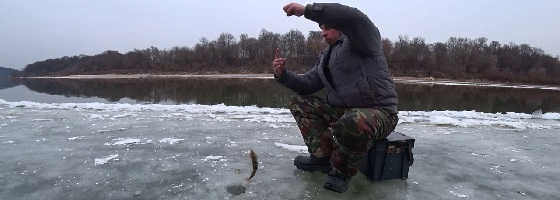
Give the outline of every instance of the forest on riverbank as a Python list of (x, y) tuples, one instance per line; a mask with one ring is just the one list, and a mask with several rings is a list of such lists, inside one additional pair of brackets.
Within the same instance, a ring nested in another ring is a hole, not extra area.
[(19, 75), (20, 71), (5, 67), (0, 66), (0, 89), (8, 88), (16, 85), (18, 84), (14, 82), (14, 76), (15, 76)]
[[(305, 35), (296, 29), (283, 34), (275, 33), (263, 29), (257, 37), (250, 37), (246, 34), (242, 34), (237, 38), (229, 33), (221, 33), (215, 41), (203, 38), (192, 47), (177, 47), (162, 50), (155, 47), (144, 49), (137, 49), (125, 53), (109, 50), (93, 56), (86, 55), (68, 56), (40, 61), (27, 65), (23, 71), (23, 76), (54, 76), (81, 74), (132, 74), (139, 73), (172, 74), (183, 73), (196, 74), (239, 73), (270, 73), (274, 49), (280, 48), (282, 56), (288, 58), (288, 68), (297, 72), (306, 72), (317, 60), (317, 56), (326, 46), (319, 31), (312, 31)], [(402, 35), (395, 42), (383, 38), (382, 45), (393, 76), (406, 76), (463, 79), (476, 79), (498, 81), (546, 84), (560, 84), (560, 62), (558, 58), (547, 54), (541, 49), (525, 44), (518, 45), (514, 43), (502, 44), (496, 41), (490, 41), (486, 38), (463, 38), (451, 37), (445, 42), (428, 43), (420, 37), (411, 38)]]
[(0, 66), (0, 80), (5, 80), (12, 79), (14, 75), (19, 75), (21, 72), (17, 70), (11, 68), (5, 67)]

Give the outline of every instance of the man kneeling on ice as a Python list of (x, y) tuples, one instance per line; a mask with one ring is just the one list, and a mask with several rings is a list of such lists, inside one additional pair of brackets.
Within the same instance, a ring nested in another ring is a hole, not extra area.
[[(297, 123), (310, 154), (309, 156), (297, 156), (294, 161), (294, 165), (299, 169), (306, 171), (316, 171), (329, 172), (324, 188), (338, 192), (346, 192), (352, 176), (356, 175), (360, 162), (366, 158), (368, 149), (372, 146), (374, 140), (379, 140), (388, 136), (394, 129), (398, 121), (397, 110), (398, 100), (393, 81), (390, 75), (384, 54), (382, 50), (381, 39), (379, 31), (366, 15), (354, 8), (338, 4), (324, 3), (316, 3), (305, 6), (297, 3), (290, 3), (283, 8), (288, 16), (302, 16), (318, 23), (322, 31), (322, 35), (329, 46), (319, 57), (317, 64), (302, 76), (286, 70), (285, 65), (286, 59), (276, 57), (272, 64), (276, 80), (299, 94), (290, 102), (290, 109)], [(326, 88), (326, 99), (309, 95)]]

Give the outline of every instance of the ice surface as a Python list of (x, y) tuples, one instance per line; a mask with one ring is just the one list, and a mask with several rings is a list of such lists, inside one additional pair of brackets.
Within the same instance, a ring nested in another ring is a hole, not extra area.
[[(297, 170), (293, 165), (293, 157), (308, 153), (295, 122), (287, 109), (249, 106), (203, 105), (180, 105), (97, 103), (64, 103), (8, 102), (0, 99), (0, 199), (327, 199), (559, 199), (556, 174), (560, 174), (560, 160), (556, 155), (560, 150), (560, 115), (556, 113), (529, 114), (517, 113), (484, 113), (472, 111), (401, 111), (397, 130), (417, 139), (414, 150), (415, 161), (407, 180), (395, 180), (371, 183), (361, 174), (353, 178), (348, 193), (336, 194), (321, 189), (326, 176), (321, 173), (307, 173)], [(247, 152), (251, 148), (258, 154), (259, 170), (251, 182), (244, 182), (253, 168)], [(237, 196), (228, 193), (227, 186), (243, 184), (247, 191)], [(53, 119), (37, 121), (33, 119)]]

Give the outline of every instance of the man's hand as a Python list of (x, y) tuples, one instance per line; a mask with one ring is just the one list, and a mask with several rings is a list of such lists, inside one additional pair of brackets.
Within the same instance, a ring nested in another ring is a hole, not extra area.
[(304, 15), (305, 9), (306, 8), (302, 5), (297, 3), (289, 3), (283, 7), (284, 12), (288, 15), (286, 16), (290, 16), (294, 15), (299, 17), (303, 15)]
[(274, 59), (272, 63), (273, 70), (275, 75), (275, 77), (280, 77), (285, 70), (285, 63), (287, 59), (285, 58), (280, 58), (279, 52), (279, 48), (276, 48), (275, 53)]

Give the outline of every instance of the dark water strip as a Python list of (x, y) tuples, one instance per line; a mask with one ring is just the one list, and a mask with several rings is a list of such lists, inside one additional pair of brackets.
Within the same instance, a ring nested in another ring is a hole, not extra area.
[[(94, 99), (101, 98), (111, 102), (118, 102), (124, 99), (131, 99), (141, 103), (178, 104), (221, 104), (241, 106), (250, 105), (256, 105), (262, 107), (285, 107), (294, 93), (278, 84), (275, 80), (259, 79), (215, 79), (191, 78), (189, 79), (25, 79), (20, 82), (33, 92), (58, 96), (90, 98)], [(399, 110), (423, 110), (427, 111), (436, 110), (474, 110), (482, 112), (512, 112), (531, 113), (537, 110), (545, 112), (560, 112), (560, 92), (548, 90), (532, 89), (457, 86), (451, 85), (405, 84), (397, 84), (397, 89), (399, 96)], [(322, 96), (321, 92), (315, 95)]]

